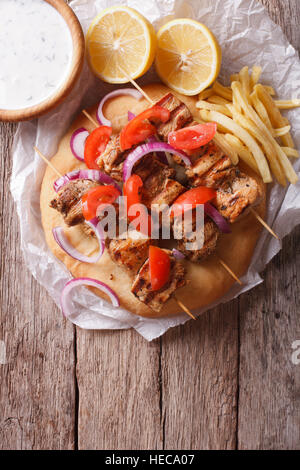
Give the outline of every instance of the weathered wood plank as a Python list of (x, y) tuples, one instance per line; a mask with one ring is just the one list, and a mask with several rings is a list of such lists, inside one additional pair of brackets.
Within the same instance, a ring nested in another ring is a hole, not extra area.
[(299, 245), (300, 229), (297, 229), (293, 235), (285, 240), (283, 250), (271, 264), (264, 275), (265, 281), (253, 294), (246, 295), (240, 299), (241, 319), (241, 330), (239, 410), (238, 444), (240, 449), (300, 449), (300, 366), (292, 363), (291, 358), (293, 350), (292, 343), (296, 340), (300, 340), (299, 313), (299, 290), (300, 273), (299, 269), (300, 257)]
[(77, 328), (77, 375), (79, 391), (78, 444), (78, 449), (162, 449), (162, 444), (160, 400), (160, 348), (159, 341), (147, 342), (133, 330), (119, 331), (84, 331)]
[(234, 301), (206, 313), (195, 322), (190, 321), (184, 326), (169, 331), (162, 339), (162, 385), (164, 448), (169, 449), (234, 449), (236, 444), (237, 409), (236, 408), (238, 377), (238, 301)]
[[(299, 246), (300, 228), (284, 240), (282, 252), (270, 263), (264, 275), (265, 283), (240, 299), (240, 371), (238, 445), (239, 449), (300, 449), (300, 367), (291, 363), (292, 342), (300, 338), (298, 296), (300, 272), (299, 267), (300, 257)], [(281, 25), (294, 46), (299, 48), (300, 44), (299, 28), (300, 16), (300, 3), (296, 0), (263, 0), (274, 20)]]
[(11, 168), (11, 162), (9, 151), (15, 129), (14, 125), (0, 124), (0, 182), (1, 213), (0, 230), (1, 262), (0, 297), (0, 340), (5, 342), (7, 364), (0, 364), (0, 449), (74, 449), (75, 396), (74, 365), (74, 331), (72, 325), (63, 321), (61, 314), (47, 294), (32, 277), (24, 263), (20, 247), (20, 240), (17, 216), (9, 190), (9, 183)]

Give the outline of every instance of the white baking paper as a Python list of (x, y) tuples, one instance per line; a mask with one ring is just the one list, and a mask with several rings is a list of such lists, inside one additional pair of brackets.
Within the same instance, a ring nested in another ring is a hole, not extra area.
[[(263, 6), (254, 0), (142, 0), (121, 1), (99, 0), (74, 0), (71, 5), (81, 22), (85, 33), (94, 16), (103, 9), (114, 4), (122, 4), (130, 6), (141, 12), (158, 28), (166, 22), (176, 17), (191, 17), (204, 23), (213, 30), (222, 47), (223, 53), (222, 79), (228, 83), (230, 74), (239, 71), (242, 66), (257, 64), (263, 66), (263, 82), (273, 85), (281, 98), (299, 98), (300, 80), (300, 64), (298, 54), (285, 38), (281, 29), (272, 22)], [(106, 92), (114, 88), (93, 77), (86, 64), (81, 77), (73, 92), (62, 105), (47, 115), (33, 122), (21, 123), (18, 128), (13, 148), (13, 166), (11, 182), (11, 190), (15, 201), (20, 222), (21, 244), (27, 266), (39, 283), (44, 286), (58, 305), (61, 291), (66, 281), (71, 278), (64, 265), (53, 256), (46, 244), (41, 223), (39, 201), (41, 183), (46, 166), (32, 150), (34, 144), (51, 159), (56, 151), (59, 140), (67, 130), (73, 118), (81, 109), (99, 101)], [(172, 318), (154, 320), (138, 317), (121, 309), (116, 309), (82, 287), (76, 298), (76, 313), (71, 320), (81, 328), (94, 329), (116, 329), (133, 327), (149, 341), (161, 335), (171, 327), (184, 323), (190, 319), (185, 314)], [(285, 190), (277, 184), (270, 188), (267, 220), (281, 238), (288, 234), (300, 221), (300, 183)], [(281, 243), (270, 236), (267, 231), (263, 231), (258, 243), (248, 272), (243, 278), (243, 287), (235, 284), (229, 293), (212, 306), (228, 301), (262, 282), (260, 273), (281, 248)], [(300, 148), (300, 113), (298, 109), (287, 113), (293, 128), (293, 135), (298, 148)], [(153, 69), (140, 80), (141, 85), (156, 78)], [(295, 168), (299, 173), (300, 161), (295, 161)]]

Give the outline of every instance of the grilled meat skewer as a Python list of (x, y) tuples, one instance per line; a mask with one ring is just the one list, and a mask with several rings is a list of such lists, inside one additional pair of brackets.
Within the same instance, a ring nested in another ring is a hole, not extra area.
[(166, 302), (167, 302), (177, 289), (184, 286), (186, 284), (185, 277), (185, 269), (183, 265), (174, 258), (171, 251), (165, 250), (169, 255), (171, 263), (171, 271), (169, 280), (167, 284), (157, 291), (152, 291), (151, 286), (149, 264), (149, 259), (147, 259), (138, 272), (132, 285), (131, 291), (140, 301), (144, 303), (154, 311), (159, 312), (164, 304)]
[[(132, 291), (135, 296), (155, 311), (159, 312), (165, 303), (177, 289), (185, 284), (185, 269), (170, 253), (171, 263), (171, 272), (169, 282), (158, 291), (151, 290), (148, 253), (149, 255), (149, 248), (153, 243), (150, 238), (138, 236), (135, 238), (106, 238), (106, 247), (112, 259), (116, 264), (125, 269), (135, 278), (132, 287)], [(65, 185), (55, 198), (50, 203), (51, 207), (57, 210), (62, 214), (67, 225), (72, 226), (84, 223), (84, 219), (81, 208), (81, 197), (94, 187), (99, 184), (89, 180), (76, 180)], [(94, 232), (85, 224), (82, 225), (88, 227), (86, 234), (90, 236), (94, 236)]]
[[(211, 142), (194, 157), (192, 166), (185, 171), (191, 187), (204, 186), (211, 187), (217, 190), (217, 196), (214, 204), (223, 217), (227, 219), (230, 223), (234, 223), (237, 219), (251, 207), (254, 207), (261, 202), (262, 196), (260, 188), (255, 179), (242, 172), (236, 167), (232, 163), (229, 157), (224, 154), (221, 149)], [(159, 136), (167, 142), (169, 132), (175, 130), (197, 124), (196, 122), (192, 122), (191, 114), (185, 104), (181, 102), (170, 93), (167, 93), (157, 104), (170, 110), (171, 112), (171, 118), (167, 123), (161, 124), (157, 127)]]
[(99, 183), (90, 180), (84, 179), (79, 179), (70, 182), (63, 187), (59, 192), (56, 198), (55, 198), (50, 202), (50, 206), (58, 211), (63, 215), (64, 221), (68, 226), (73, 226), (85, 222), (85, 220), (82, 211), (81, 200), (82, 196), (95, 187), (99, 186)]
[[(215, 223), (209, 218), (205, 218), (203, 228), (203, 246), (199, 249), (187, 249), (187, 243), (191, 244), (196, 241), (196, 237), (186, 237), (184, 234), (181, 239), (177, 240), (177, 249), (182, 253), (191, 261), (197, 263), (203, 261), (215, 252), (220, 234), (219, 230)], [(196, 226), (195, 215), (197, 214), (193, 210), (192, 218), (192, 229), (194, 233)], [(176, 226), (176, 221), (174, 221), (173, 231), (178, 230), (179, 226)], [(180, 223), (183, 224), (182, 220)]]

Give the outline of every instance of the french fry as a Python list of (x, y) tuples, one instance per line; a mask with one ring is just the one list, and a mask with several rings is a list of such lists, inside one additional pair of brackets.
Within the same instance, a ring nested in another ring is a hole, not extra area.
[(267, 158), (269, 162), (270, 167), (274, 175), (280, 184), (284, 186), (286, 185), (286, 180), (284, 176), (283, 168), (281, 167), (280, 163), (274, 156), (275, 148), (265, 136), (263, 132), (246, 116), (243, 115), (236, 110), (234, 108), (232, 105), (227, 105), (231, 110), (233, 117), (234, 121), (250, 133), (263, 148)]
[(295, 158), (299, 158), (299, 153), (296, 149), (287, 147), (282, 147), (282, 149), (287, 156), (290, 157)]
[(253, 137), (244, 129), (228, 117), (214, 111), (200, 110), (200, 117), (206, 121), (215, 122), (219, 124), (230, 132), (238, 137), (249, 149), (252, 153), (255, 159), (261, 175), (263, 179), (263, 181), (267, 183), (272, 181), (272, 177), (270, 171), (266, 158), (261, 149)]
[(205, 109), (219, 112), (226, 115), (230, 117), (232, 117), (232, 115), (230, 111), (227, 107), (227, 106), (209, 103), (205, 101), (201, 100), (200, 100), (196, 103), (196, 107), (199, 109)]
[(275, 129), (274, 130), (274, 134), (272, 134), (276, 137), (280, 137), (285, 135), (289, 133), (291, 129), (291, 127), (292, 126), (288, 125), (281, 128)]
[(271, 132), (274, 137), (280, 137), (288, 134), (291, 128), (289, 124), (280, 128), (276, 129), (273, 129), (271, 122), (265, 107), (259, 99), (256, 91), (250, 95), (251, 102), (254, 108), (259, 116), (266, 126)]
[(231, 148), (232, 148), (236, 151), (240, 158), (258, 174), (260, 174), (255, 160), (253, 156), (246, 146), (235, 136), (231, 134), (226, 134), (225, 137)]
[(222, 86), (217, 80), (213, 85), (213, 87), (212, 87), (216, 94), (230, 101), (232, 101), (232, 91), (230, 88)]
[(255, 91), (250, 95), (250, 99), (253, 106), (257, 113), (260, 117), (264, 123), (272, 133), (273, 135), (274, 131), (271, 122), (266, 109), (263, 104), (259, 99), (257, 93), (257, 91)]
[(293, 185), (297, 182), (298, 178), (290, 162), (285, 154), (279, 145), (273, 137), (269, 129), (265, 125), (258, 115), (249, 103), (248, 103), (246, 98), (243, 94), (241, 84), (238, 82), (232, 82), (232, 88), (233, 92), (246, 115), (252, 120), (263, 134), (266, 139), (270, 142), (274, 149), (278, 160), (284, 169), (286, 176)]
[[(278, 128), (283, 127), (288, 124), (287, 119), (282, 116), (279, 109), (276, 106), (271, 96), (267, 93), (265, 89), (260, 83), (255, 86), (255, 90), (259, 98), (265, 107), (268, 113), (271, 122), (273, 127)], [(290, 134), (281, 137), (282, 144), (287, 147), (295, 148), (294, 142)]]
[(293, 109), (299, 107), (300, 107), (300, 99), (293, 99), (291, 100), (274, 100), (274, 102), (277, 108), (280, 109)]
[(276, 94), (276, 93), (273, 87), (269, 86), (264, 86), (265, 91), (268, 93), (270, 94), (268, 95), (275, 96)]
[(246, 65), (245, 67), (243, 67), (239, 73), (239, 80), (242, 86), (244, 94), (249, 98), (250, 94), (250, 84), (249, 69)]
[(252, 73), (250, 79), (250, 84), (252, 89), (258, 83), (262, 72), (262, 68), (259, 66), (253, 66), (252, 69)]
[(230, 104), (230, 101), (229, 101), (224, 98), (217, 95), (211, 95), (213, 96), (209, 97), (207, 101), (211, 103), (223, 105)]
[(243, 112), (242, 111), (240, 104), (237, 99), (235, 94), (233, 94), (233, 105), (235, 109), (239, 112)]
[(214, 139), (213, 139), (215, 142), (231, 160), (234, 165), (237, 165), (239, 161), (238, 152), (233, 148), (230, 145), (226, 139), (224, 135), (217, 132), (215, 135)]
[(231, 82), (235, 81), (239, 81), (239, 74), (232, 74), (230, 77)]
[(285, 153), (276, 141), (275, 140), (275, 145), (277, 152), (277, 153), (280, 157), (280, 162), (284, 169), (288, 180), (292, 183), (290, 184), (296, 184), (298, 180), (298, 177), (290, 161)]
[(214, 94), (214, 90), (211, 88), (209, 88), (203, 91), (198, 95), (198, 99), (200, 100), (204, 100), (210, 97)]

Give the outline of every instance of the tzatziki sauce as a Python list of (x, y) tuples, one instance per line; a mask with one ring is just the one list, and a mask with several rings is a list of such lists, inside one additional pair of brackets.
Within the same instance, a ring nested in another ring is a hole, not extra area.
[(44, 0), (0, 0), (0, 109), (16, 110), (26, 108), (40, 103), (53, 95), (65, 81), (71, 68), (73, 49), (72, 37), (67, 24), (58, 11)]

